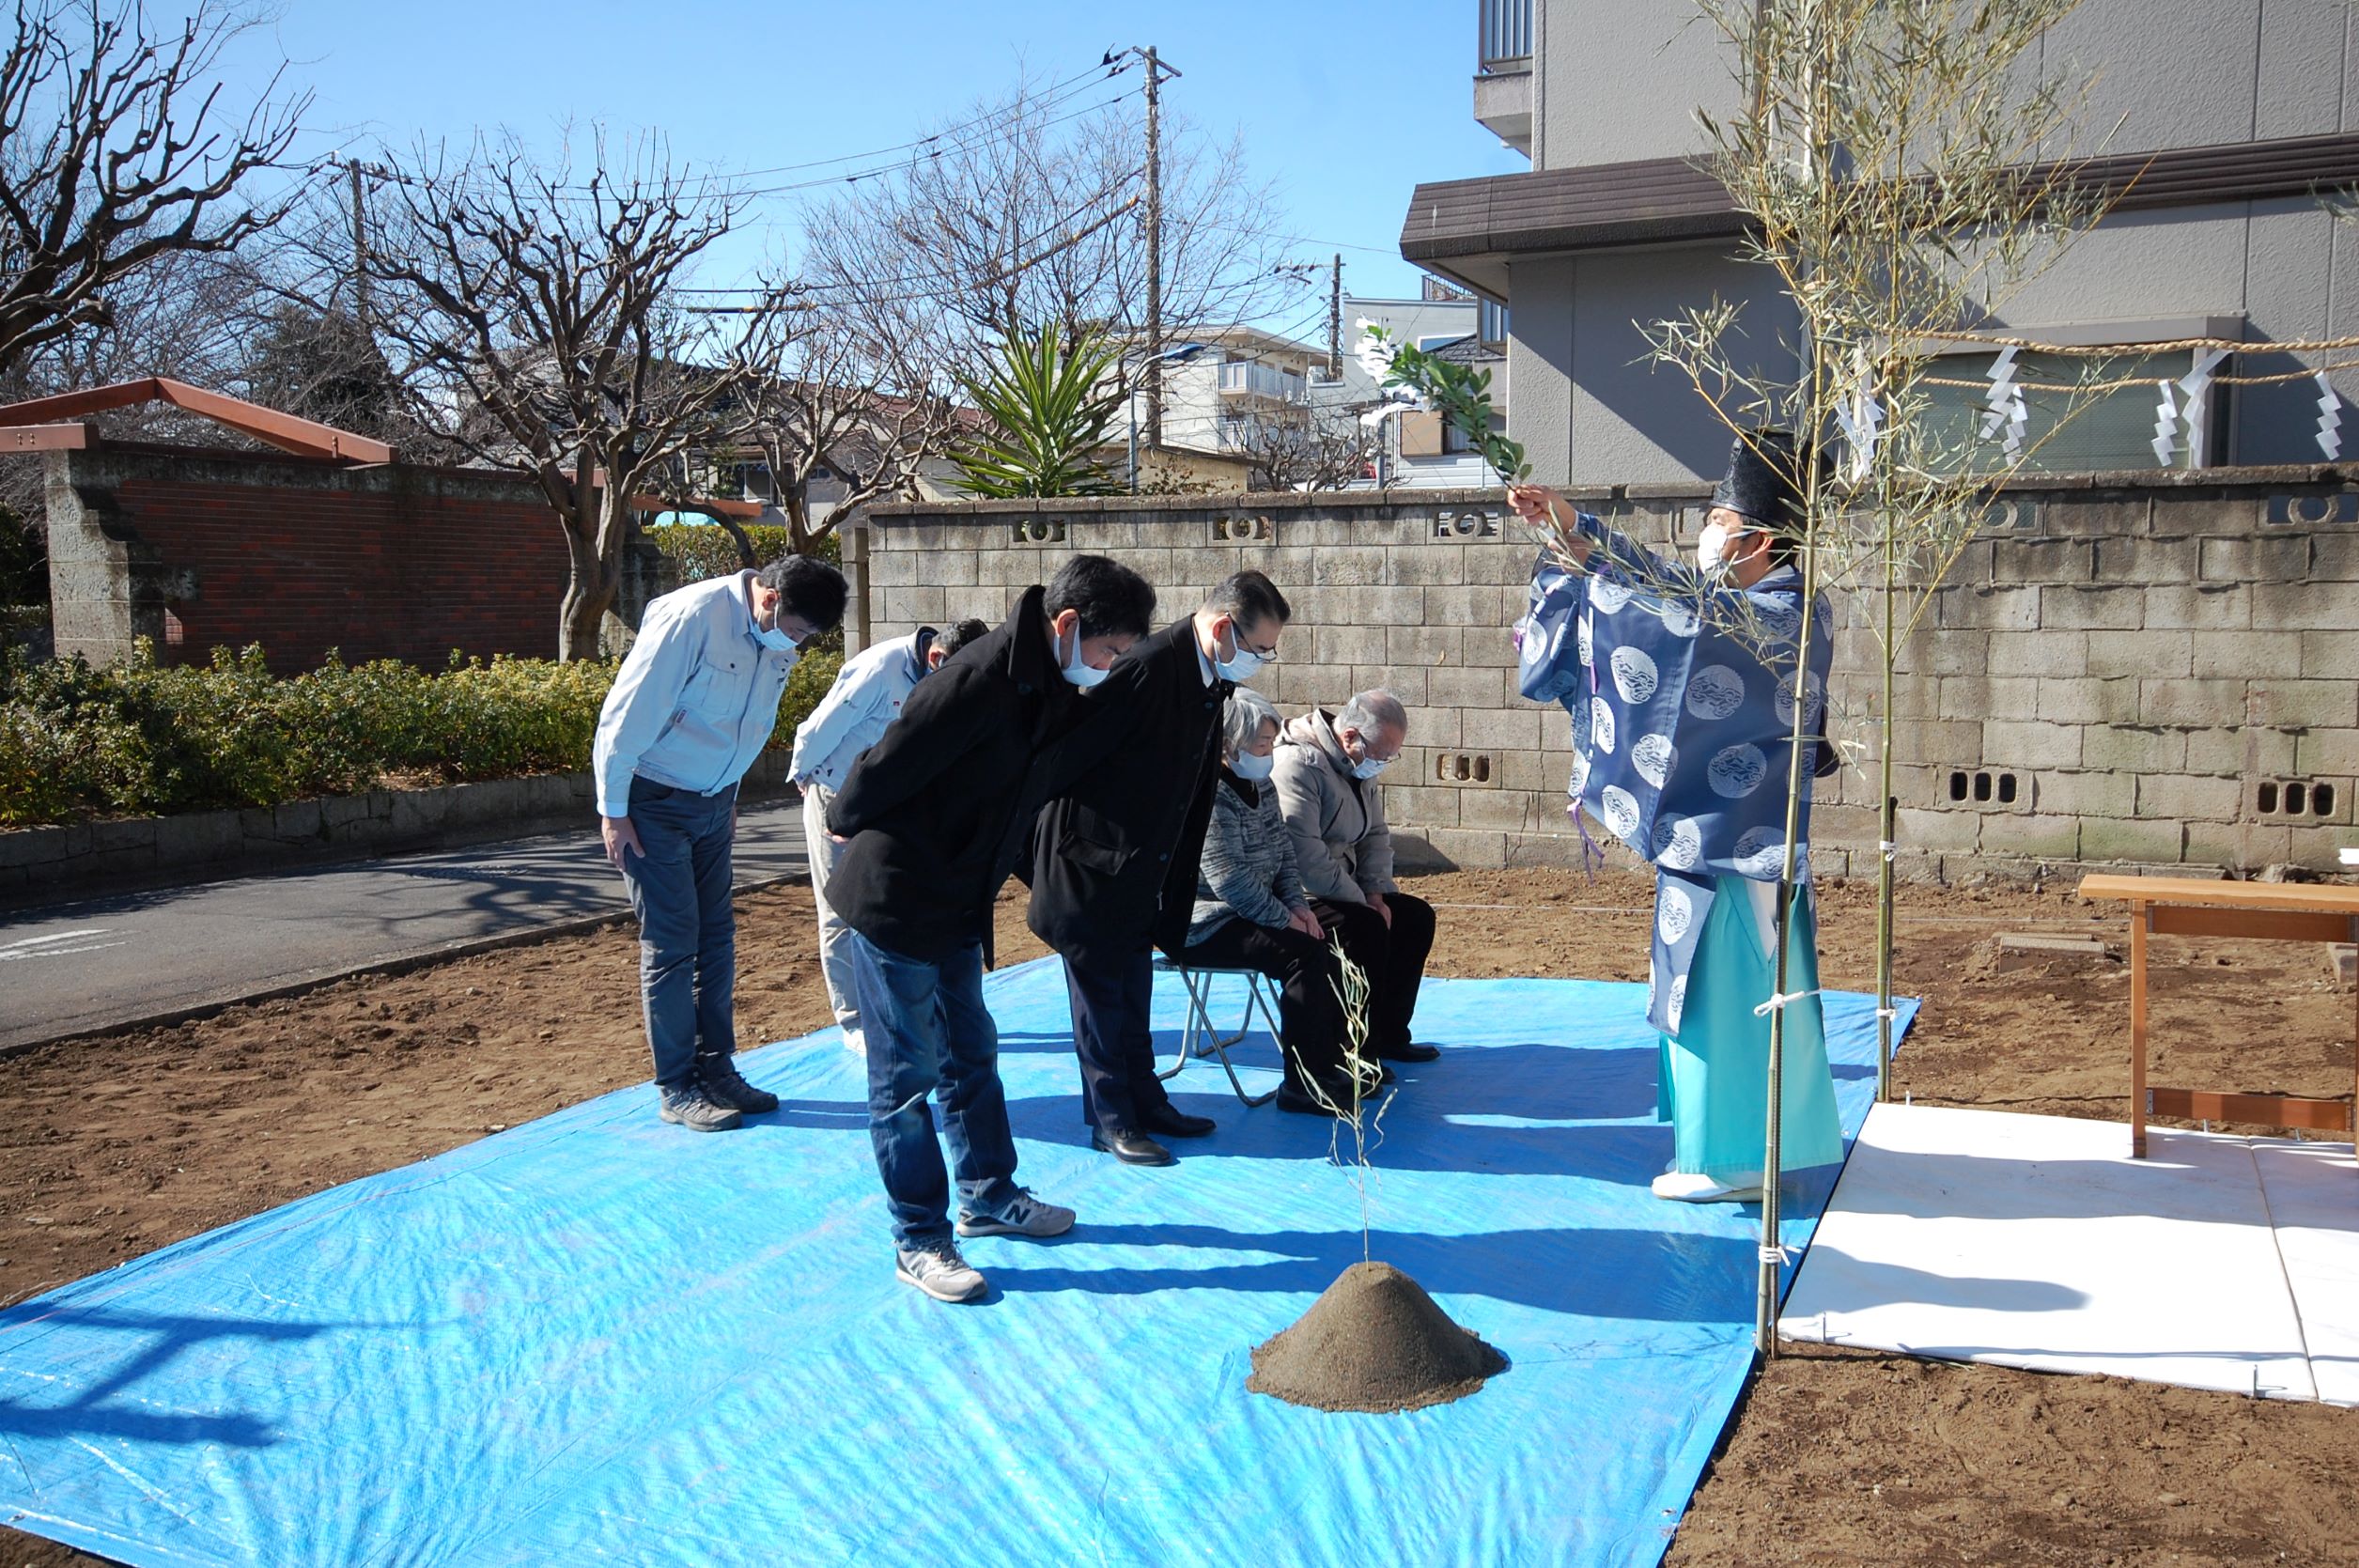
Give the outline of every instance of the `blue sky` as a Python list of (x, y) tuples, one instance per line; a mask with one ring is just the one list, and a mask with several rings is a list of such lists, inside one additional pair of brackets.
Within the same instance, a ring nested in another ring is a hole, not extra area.
[[(504, 126), (546, 142), (565, 120), (661, 129), (679, 158), (735, 169), (768, 168), (872, 149), (912, 139), (1031, 71), (1039, 81), (1069, 77), (1111, 47), (1152, 44), (1185, 75), (1166, 87), (1166, 102), (1215, 135), (1241, 134), (1254, 175), (1276, 184), (1285, 231), (1304, 237), (1300, 255), (1322, 261), (1342, 247), (1347, 291), (1364, 295), (1415, 293), (1419, 275), (1392, 249), (1412, 187), (1420, 180), (1515, 171), (1529, 166), (1470, 118), (1474, 0), (1218, 0), (1118, 8), (1048, 0), (996, 4), (899, 0), (824, 7), (694, 0), (624, 5), (606, 0), (405, 0), (399, 8), (341, 0), (287, 0), (272, 34), (243, 52), (249, 66), (274, 45), (290, 59), (289, 78), (318, 93), (302, 154), (427, 136), (463, 141), (479, 126)], [(737, 284), (762, 246), (750, 237), (706, 281)], [(755, 217), (792, 225), (792, 196), (768, 199)]]

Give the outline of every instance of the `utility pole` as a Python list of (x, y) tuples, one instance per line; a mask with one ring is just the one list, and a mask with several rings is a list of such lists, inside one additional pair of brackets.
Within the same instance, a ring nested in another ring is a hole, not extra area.
[(1329, 380), (1341, 379), (1342, 316), (1341, 312), (1342, 259), (1339, 251), (1333, 256), (1328, 320)]
[(371, 334), (371, 304), (370, 283), (367, 267), (367, 235), (365, 220), (364, 179), (362, 166), (358, 162), (345, 161), (349, 179), (353, 253), (353, 275), (355, 294), (355, 320), (362, 338), (366, 341)]
[(1146, 351), (1146, 442), (1150, 451), (1162, 443), (1162, 286), (1159, 85), (1162, 66), (1153, 46), (1141, 51), (1145, 69), (1145, 227), (1147, 253)]

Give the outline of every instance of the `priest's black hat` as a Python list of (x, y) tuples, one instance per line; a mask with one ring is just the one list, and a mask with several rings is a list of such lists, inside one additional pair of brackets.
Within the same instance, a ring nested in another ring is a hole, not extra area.
[(1808, 458), (1798, 452), (1793, 435), (1786, 430), (1764, 428), (1739, 433), (1733, 444), (1727, 474), (1719, 483), (1711, 500), (1715, 507), (1728, 507), (1765, 528), (1799, 530), (1804, 520), (1805, 503), (1802, 481)]

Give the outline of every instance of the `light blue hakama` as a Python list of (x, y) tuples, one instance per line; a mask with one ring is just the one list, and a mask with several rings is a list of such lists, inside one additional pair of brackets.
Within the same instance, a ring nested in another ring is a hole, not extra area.
[[(1675, 1171), (1721, 1180), (1757, 1176), (1763, 1169), (1770, 1018), (1753, 1010), (1775, 993), (1774, 936), (1761, 928), (1761, 914), (1774, 908), (1774, 897), (1757, 900), (1746, 878), (1725, 875), (1715, 878), (1715, 894), (1690, 969), (1675, 1037), (1660, 1038), (1658, 1118), (1674, 1126)], [(1839, 1161), (1843, 1152), (1820, 998), (1809, 994), (1785, 1007), (1780, 1165), (1787, 1171)], [(1808, 888), (1797, 888), (1789, 939), (1788, 992), (1814, 992), (1819, 986), (1814, 906)]]

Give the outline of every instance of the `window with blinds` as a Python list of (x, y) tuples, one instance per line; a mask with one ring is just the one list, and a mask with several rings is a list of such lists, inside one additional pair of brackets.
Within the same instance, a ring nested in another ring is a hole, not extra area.
[[(2024, 352), (2015, 361), (2015, 380), (2025, 387), (2025, 442), (2031, 453), (2020, 469), (2026, 474), (2056, 474), (2159, 469), (2153, 444), (2163, 381), (2170, 381), (2173, 402), (2181, 408), (2169, 468), (2185, 469), (2220, 459), (2233, 388), (2214, 383), (2206, 398), (2205, 429), (2197, 441), (2184, 422), (2184, 396), (2175, 384), (2192, 370), (2194, 357), (2184, 349), (2152, 354), (2127, 349), (2109, 358)], [(1976, 380), (1978, 386), (1931, 386), (1928, 415), (1934, 451), (1969, 454), (1973, 471), (1989, 472), (2010, 467), (2002, 431), (1986, 439), (1982, 433), (1989, 412), (1987, 377), (1995, 356), (1980, 352), (1944, 357), (1938, 373), (1949, 380)], [(2036, 389), (2128, 380), (2134, 383), (2086, 398), (2065, 392)]]

